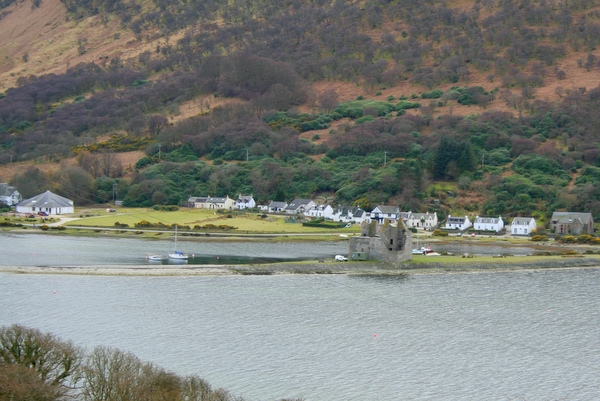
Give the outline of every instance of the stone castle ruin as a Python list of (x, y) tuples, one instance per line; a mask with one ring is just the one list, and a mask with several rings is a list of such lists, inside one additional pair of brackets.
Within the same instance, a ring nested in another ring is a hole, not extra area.
[(354, 255), (366, 255), (366, 260), (380, 260), (395, 264), (412, 259), (412, 233), (405, 228), (401, 220), (396, 223), (392, 223), (386, 219), (383, 224), (379, 225), (377, 221), (363, 222), (361, 226), (361, 237), (350, 237), (349, 250), (351, 257)]

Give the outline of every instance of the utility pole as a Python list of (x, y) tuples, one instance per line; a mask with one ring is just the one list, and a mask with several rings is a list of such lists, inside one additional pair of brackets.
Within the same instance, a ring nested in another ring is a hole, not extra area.
[(385, 151), (383, 152), (384, 154), (384, 167), (386, 167), (387, 161), (387, 153), (389, 152)]
[(114, 183), (112, 184), (113, 196), (113, 204), (115, 203), (116, 197), (116, 188), (115, 190), (116, 183)]
[(485, 154), (482, 153), (482, 164), (481, 162), (482, 166), (482, 171), (484, 167), (484, 158)]
[(161, 160), (161, 144), (158, 144), (158, 151), (159, 163)]

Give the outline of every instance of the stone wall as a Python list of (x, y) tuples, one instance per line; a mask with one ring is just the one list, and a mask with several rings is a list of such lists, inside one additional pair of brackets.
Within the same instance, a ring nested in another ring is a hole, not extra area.
[(378, 225), (376, 221), (369, 223), (364, 222), (361, 227), (361, 237), (351, 237), (349, 245), (349, 251), (350, 255), (355, 252), (363, 252), (368, 254), (368, 260), (379, 260), (391, 263), (398, 263), (412, 259), (412, 233), (404, 227), (401, 221), (396, 224), (392, 224), (386, 219), (382, 225)]

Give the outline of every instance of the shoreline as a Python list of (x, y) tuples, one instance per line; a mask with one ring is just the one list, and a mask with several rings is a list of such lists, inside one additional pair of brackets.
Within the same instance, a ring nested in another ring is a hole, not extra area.
[(57, 274), (80, 275), (113, 276), (244, 276), (271, 275), (299, 275), (308, 274), (341, 275), (388, 276), (435, 274), (496, 273), (506, 272), (585, 269), (600, 269), (600, 260), (595, 258), (566, 258), (562, 260), (537, 258), (531, 261), (519, 260), (498, 263), (469, 261), (461, 263), (446, 262), (406, 263), (396, 266), (381, 262), (345, 262), (341, 263), (327, 262), (301, 262), (252, 265), (105, 265), (67, 266), (0, 266), (0, 273), (25, 274)]

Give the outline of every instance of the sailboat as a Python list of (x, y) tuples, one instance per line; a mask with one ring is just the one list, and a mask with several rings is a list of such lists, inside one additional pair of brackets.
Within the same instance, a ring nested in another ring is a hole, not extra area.
[(188, 255), (181, 252), (177, 250), (177, 225), (175, 225), (174, 244), (174, 252), (169, 252), (168, 255), (169, 259), (180, 260), (186, 260), (188, 259)]

